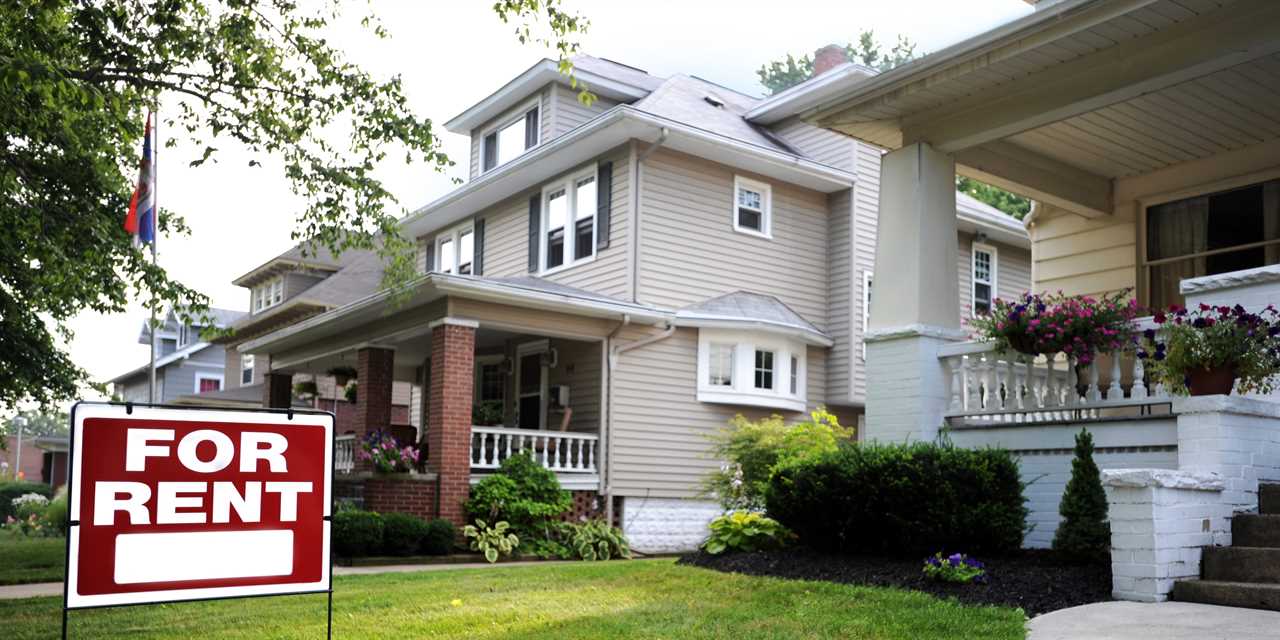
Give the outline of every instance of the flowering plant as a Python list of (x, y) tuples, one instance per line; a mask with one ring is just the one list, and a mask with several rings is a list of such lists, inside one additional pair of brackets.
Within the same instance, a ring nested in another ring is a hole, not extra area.
[(959, 553), (944, 556), (943, 552), (939, 552), (924, 561), (923, 572), (927, 577), (939, 581), (966, 584), (974, 582), (983, 583), (987, 581), (985, 566), (981, 561)]
[(1251, 313), (1241, 306), (1212, 306), (1202, 303), (1194, 310), (1174, 305), (1166, 312), (1155, 313), (1153, 320), (1163, 328), (1158, 332), (1153, 329), (1145, 330), (1137, 356), (1146, 360), (1148, 370), (1172, 392), (1184, 394), (1191, 392), (1193, 376), (1217, 369), (1226, 370), (1235, 380), (1235, 388), (1240, 393), (1254, 392), (1269, 393), (1276, 388), (1275, 376), (1280, 373), (1280, 313), (1272, 304), (1258, 313)]
[(418, 449), (411, 445), (401, 447), (395, 437), (385, 431), (379, 430), (366, 435), (362, 441), (359, 455), (361, 460), (371, 461), (376, 470), (383, 473), (404, 472), (412, 470), (416, 465), (419, 459), (420, 453)]
[(1065, 353), (1082, 365), (1091, 364), (1096, 353), (1115, 351), (1130, 343), (1134, 335), (1132, 321), (1138, 314), (1139, 308), (1134, 300), (1129, 300), (1129, 289), (1098, 298), (1088, 297), (1025, 293), (1014, 301), (995, 299), (991, 313), (968, 321), (982, 340), (995, 343), (997, 349), (1003, 351), (1011, 350), (1030, 355)]

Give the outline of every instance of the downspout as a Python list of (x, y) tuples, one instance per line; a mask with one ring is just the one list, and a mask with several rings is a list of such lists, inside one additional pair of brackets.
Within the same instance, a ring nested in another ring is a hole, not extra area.
[(612, 346), (613, 339), (630, 320), (629, 316), (624, 316), (623, 322), (611, 332), (606, 340), (607, 356), (607, 380), (609, 401), (606, 408), (605, 433), (601, 434), (604, 439), (605, 465), (602, 496), (605, 501), (606, 522), (613, 524), (614, 518), (612, 491), (613, 440), (611, 434), (613, 388), (613, 375), (617, 368), (618, 358), (622, 353), (663, 340), (674, 334), (676, 327), (671, 323), (660, 333), (622, 345)]
[(669, 134), (668, 127), (661, 127), (658, 139), (635, 158), (631, 170), (632, 208), (632, 231), (630, 239), (629, 264), (630, 278), (631, 302), (638, 302), (640, 215), (641, 200), (641, 183), (642, 177), (641, 166), (644, 161), (665, 142)]

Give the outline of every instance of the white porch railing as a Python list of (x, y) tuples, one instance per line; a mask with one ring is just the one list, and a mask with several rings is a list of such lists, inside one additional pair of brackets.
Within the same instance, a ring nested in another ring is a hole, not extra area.
[[(993, 422), (1045, 422), (1100, 417), (1102, 409), (1165, 404), (1171, 401), (1161, 383), (1148, 388), (1143, 361), (1130, 349), (1109, 354), (1109, 362), (1098, 360), (1083, 369), (1087, 379), (1079, 380), (1075, 359), (1061, 353), (1031, 357), (1022, 354), (996, 352), (991, 343), (966, 342), (945, 345), (939, 349), (939, 356), (946, 370), (949, 404), (946, 416)], [(1109, 366), (1108, 385), (1099, 386), (1100, 368)], [(1156, 327), (1146, 319), (1137, 322), (1139, 330)], [(1131, 381), (1127, 393), (1122, 381), (1127, 378)]]
[(563, 472), (597, 473), (598, 447), (599, 438), (597, 434), (479, 426), (472, 426), (471, 469), (497, 469), (506, 458), (522, 451), (530, 451), (536, 461), (552, 471)]
[(335, 440), (334, 457), (334, 464), (335, 472), (341, 474), (345, 474), (353, 472), (355, 467), (355, 434), (344, 434), (336, 436)]

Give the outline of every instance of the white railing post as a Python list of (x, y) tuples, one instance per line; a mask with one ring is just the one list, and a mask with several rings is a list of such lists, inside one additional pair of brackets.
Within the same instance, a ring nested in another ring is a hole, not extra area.
[(1132, 399), (1145, 399), (1149, 396), (1145, 383), (1145, 368), (1143, 359), (1135, 356), (1133, 370), (1133, 382), (1130, 395)]
[(1099, 386), (1099, 366), (1095, 353), (1095, 357), (1089, 366), (1089, 384), (1086, 393), (1086, 398), (1089, 403), (1096, 403), (1101, 401), (1102, 395)]
[(963, 356), (952, 356), (945, 359), (946, 364), (949, 371), (948, 380), (950, 403), (950, 410), (959, 412), (962, 408), (960, 373), (961, 363), (963, 360)]
[(1107, 400), (1120, 400), (1124, 399), (1123, 390), (1121, 384), (1121, 363), (1122, 351), (1117, 350), (1111, 354), (1112, 361), (1110, 374), (1112, 378), (1106, 396)]

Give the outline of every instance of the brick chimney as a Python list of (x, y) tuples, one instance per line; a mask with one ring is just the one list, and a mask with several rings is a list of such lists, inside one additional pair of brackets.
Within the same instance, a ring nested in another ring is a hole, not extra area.
[(848, 62), (845, 47), (834, 44), (830, 44), (817, 50), (814, 55), (813, 72), (811, 77), (816, 77), (830, 70), (835, 67)]

